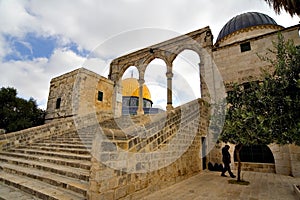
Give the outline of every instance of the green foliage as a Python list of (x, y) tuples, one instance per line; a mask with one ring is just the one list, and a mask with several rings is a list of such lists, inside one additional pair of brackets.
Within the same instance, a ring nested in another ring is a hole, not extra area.
[(11, 132), (20, 130), (31, 127), (40, 125), (44, 123), (45, 112), (37, 107), (36, 101), (32, 97), (28, 101), (21, 98), (17, 97), (17, 93), (16, 89), (10, 87), (6, 88), (0, 88), (0, 129), (4, 129), (8, 132)]
[(227, 101), (228, 105), (225, 123), (222, 134), (219, 139), (225, 142), (230, 142), (236, 144), (248, 145), (259, 144), (267, 144), (272, 143), (285, 144), (294, 143), (300, 146), (300, 56), (300, 50), (296, 47), (292, 41), (285, 41), (282, 35), (278, 35), (278, 43), (274, 43), (275, 51), (269, 51), (276, 55), (274, 60), (263, 56), (262, 59), (270, 62), (273, 68), (272, 73), (265, 71), (263, 73), (263, 80), (260, 82), (251, 82), (247, 84), (240, 85), (234, 84), (232, 91), (228, 93)]
[(300, 4), (299, 0), (265, 0), (272, 8), (273, 6), (273, 8), (277, 14), (280, 14), (282, 10), (284, 10), (292, 16), (295, 15), (300, 15)]

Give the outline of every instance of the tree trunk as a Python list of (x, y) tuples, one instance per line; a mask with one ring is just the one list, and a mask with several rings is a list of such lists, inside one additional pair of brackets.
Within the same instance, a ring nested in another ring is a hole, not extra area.
[(242, 148), (242, 144), (238, 144), (236, 147), (236, 155), (238, 162), (238, 168), (237, 181), (241, 181), (241, 164), (240, 155), (240, 151)]

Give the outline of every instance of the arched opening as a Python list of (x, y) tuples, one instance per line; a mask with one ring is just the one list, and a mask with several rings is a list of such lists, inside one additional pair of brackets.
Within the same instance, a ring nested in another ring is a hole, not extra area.
[(146, 69), (144, 80), (145, 78), (145, 83), (149, 89), (151, 94), (151, 98), (153, 102), (153, 112), (160, 112), (165, 110), (167, 103), (167, 87), (166, 72), (167, 70), (166, 63), (161, 59), (156, 58), (149, 63)]
[[(248, 146), (243, 146), (240, 152), (240, 156), (241, 162), (263, 163), (274, 163), (274, 157), (270, 149), (267, 145), (252, 145)], [(235, 149), (234, 154), (234, 161), (237, 162), (236, 151)]]
[(179, 54), (173, 62), (173, 103), (174, 107), (179, 106), (195, 99), (201, 97), (201, 93), (200, 74), (199, 66), (200, 60), (199, 55), (195, 51), (189, 50), (184, 50)]
[(139, 75), (138, 69), (134, 66), (131, 66), (125, 71), (122, 77), (122, 115), (136, 115), (137, 113), (138, 106), (139, 100), (139, 85), (138, 81)]

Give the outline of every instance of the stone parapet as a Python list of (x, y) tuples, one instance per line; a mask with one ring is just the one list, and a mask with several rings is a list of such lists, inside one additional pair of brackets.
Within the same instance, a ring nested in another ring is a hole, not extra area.
[(152, 192), (166, 187), (189, 177), (199, 172), (202, 168), (200, 152), (201, 152), (201, 136), (206, 135), (207, 131), (208, 117), (208, 104), (202, 100), (196, 100), (170, 111), (165, 113), (161, 113), (156, 116), (149, 116), (143, 115), (133, 119), (132, 122), (136, 125), (128, 125), (131, 123), (127, 121), (123, 124), (119, 123), (119, 128), (111, 121), (106, 124), (107, 127), (102, 127), (102, 133), (107, 137), (102, 137), (98, 134), (93, 144), (93, 153), (90, 181), (89, 199), (138, 199)]
[[(275, 164), (271, 163), (256, 163), (246, 162), (242, 162), (242, 171), (251, 171), (267, 173), (275, 173)], [(237, 169), (238, 163), (236, 162), (233, 164), (235, 165), (234, 168)]]
[(67, 132), (74, 131), (75, 129), (74, 122), (72, 118), (67, 118), (67, 119), (56, 122), (51, 123), (23, 130), (6, 134), (0, 135), (0, 151), (9, 149), (13, 147), (17, 147), (34, 141), (39, 139), (49, 137), (55, 135), (59, 135), (64, 134)]

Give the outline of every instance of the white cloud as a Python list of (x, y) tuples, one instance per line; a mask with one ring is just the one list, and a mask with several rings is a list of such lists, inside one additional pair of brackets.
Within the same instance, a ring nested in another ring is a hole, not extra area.
[[(27, 99), (31, 97), (38, 100), (38, 104), (45, 109), (49, 90), (50, 83), (51, 79), (58, 76), (63, 74), (63, 73), (71, 71), (81, 67), (83, 63), (98, 63), (97, 67), (102, 67), (104, 62), (98, 59), (88, 60), (86, 58), (78, 56), (74, 52), (70, 51), (66, 51), (63, 49), (56, 49), (49, 59), (45, 58), (38, 58), (31, 61), (12, 61), (1, 63), (0, 71), (1, 77), (0, 83), (1, 87), (15, 87), (18, 92), (18, 96)], [(95, 65), (90, 65), (93, 67), (86, 66), (89, 70), (95, 71)]]
[(15, 36), (22, 36), (25, 32), (36, 30), (35, 27), (38, 27), (35, 17), (30, 15), (26, 10), (26, 4), (28, 4), (24, 1), (10, 0), (12, 1), (0, 1), (0, 21), (1, 33), (7, 34), (11, 34)]
[[(281, 25), (286, 27), (299, 23), (299, 17), (292, 18), (287, 14), (276, 15), (272, 9), (262, 0), (241, 1), (235, 0), (223, 0), (220, 4), (220, 0), (191, 0), (187, 1), (181, 0), (118, 0), (114, 1), (100, 0), (89, 0), (67, 1), (56, 0), (46, 1), (33, 0), (29, 1), (23, 0), (10, 0), (8, 1), (0, 1), (0, 86), (13, 86), (17, 88), (21, 96), (28, 98), (32, 96), (45, 107), (45, 99), (47, 99), (50, 79), (79, 67), (83, 66), (96, 72), (107, 74), (110, 60), (125, 53), (159, 42), (171, 37), (209, 26), (212, 30), (215, 40), (223, 25), (234, 16), (243, 12), (254, 11), (262, 12), (272, 17)], [(14, 50), (3, 37), (7, 35), (21, 37), (32, 32), (38, 35), (56, 37), (60, 43), (49, 58), (37, 58), (33, 60), (14, 61), (4, 62), (3, 58)], [(85, 58), (67, 49), (60, 48), (70, 42), (75, 42), (79, 48), (95, 52), (98, 57)], [(165, 86), (159, 87), (153, 85), (154, 91), (152, 95), (156, 95), (157, 101), (165, 103)], [(165, 77), (165, 71), (155, 70), (151, 73), (157, 82)], [(184, 78), (189, 80), (193, 73), (189, 75), (187, 70), (176, 69)], [(178, 92), (184, 89), (179, 87)]]

